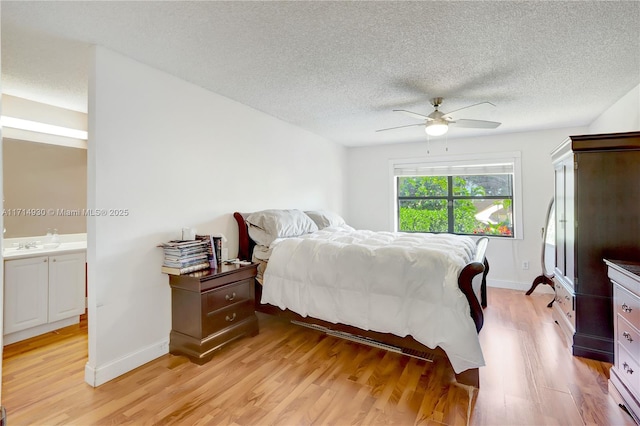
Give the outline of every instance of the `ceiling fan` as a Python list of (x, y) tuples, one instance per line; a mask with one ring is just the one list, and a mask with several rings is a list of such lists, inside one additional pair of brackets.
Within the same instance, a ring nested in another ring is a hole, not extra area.
[(407, 125), (376, 130), (376, 132), (384, 131), (415, 126), (425, 126), (426, 133), (431, 136), (439, 136), (447, 133), (449, 126), (453, 126), (469, 128), (477, 128), (494, 129), (501, 125), (501, 122), (467, 119), (455, 119), (450, 115), (465, 109), (484, 104), (495, 105), (486, 101), (471, 105), (452, 111), (445, 113), (438, 110), (442, 103), (443, 97), (432, 98), (431, 103), (435, 109), (430, 115), (424, 115), (405, 110), (392, 110), (395, 112), (401, 112), (412, 117), (425, 121), (423, 123)]

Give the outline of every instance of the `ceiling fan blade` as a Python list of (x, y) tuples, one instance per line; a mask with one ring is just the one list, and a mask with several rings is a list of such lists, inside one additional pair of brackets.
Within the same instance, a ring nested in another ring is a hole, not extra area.
[(423, 120), (431, 120), (431, 118), (425, 115), (420, 114), (405, 110), (392, 110), (395, 112), (401, 112), (414, 118), (420, 119)]
[(449, 115), (453, 113), (459, 112), (459, 111), (477, 106), (485, 104), (491, 105), (491, 106), (495, 107), (495, 104), (492, 103), (487, 101), (483, 101), (475, 104), (469, 105), (459, 109), (447, 112), (445, 115)]
[(384, 131), (397, 129), (409, 127), (418, 126), (423, 126), (426, 124), (422, 123), (418, 123), (420, 124), (415, 124), (400, 126), (389, 128), (387, 128), (376, 130), (376, 132), (380, 132)]
[(492, 129), (496, 128), (502, 124), (499, 122), (487, 121), (483, 120), (461, 119), (460, 120), (452, 121), (449, 124), (453, 126), (469, 128), (481, 128)]

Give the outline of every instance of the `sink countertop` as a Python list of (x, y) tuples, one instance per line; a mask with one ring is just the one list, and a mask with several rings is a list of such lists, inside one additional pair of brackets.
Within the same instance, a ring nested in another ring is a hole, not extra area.
[(34, 248), (24, 249), (19, 249), (12, 247), (5, 247), (2, 253), (5, 260), (42, 256), (62, 254), (69, 252), (85, 251), (87, 246), (86, 241), (74, 241), (72, 242), (62, 242), (58, 247), (52, 248), (45, 248), (41, 243)]

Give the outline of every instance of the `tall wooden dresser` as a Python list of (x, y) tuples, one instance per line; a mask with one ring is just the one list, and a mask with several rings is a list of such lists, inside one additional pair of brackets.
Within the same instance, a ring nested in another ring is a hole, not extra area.
[(609, 389), (611, 394), (627, 407), (636, 422), (640, 424), (640, 306), (640, 262), (629, 262), (613, 260), (604, 260), (608, 267), (608, 274), (613, 288), (614, 308), (614, 364), (610, 371)]
[(553, 316), (570, 342), (574, 355), (610, 362), (614, 362), (614, 334), (612, 300), (612, 292), (603, 258), (627, 260), (640, 258), (640, 169), (640, 132), (571, 136), (552, 152), (555, 175), (556, 263), (554, 271), (554, 284), (563, 303), (554, 304)]

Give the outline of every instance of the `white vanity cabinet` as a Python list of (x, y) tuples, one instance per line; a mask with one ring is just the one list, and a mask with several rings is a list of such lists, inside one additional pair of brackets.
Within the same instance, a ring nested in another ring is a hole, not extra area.
[(49, 257), (48, 283), (49, 287), (48, 312), (48, 322), (53, 322), (80, 315), (85, 312), (85, 253), (68, 253)]
[(4, 316), (4, 334), (6, 335), (40, 325), (48, 322), (48, 255), (30, 258), (5, 261), (5, 290), (4, 299), (5, 303)]
[(4, 328), (4, 345), (22, 340), (79, 322), (79, 316), (85, 312), (85, 252), (74, 252), (62, 254), (30, 257), (5, 261)]

